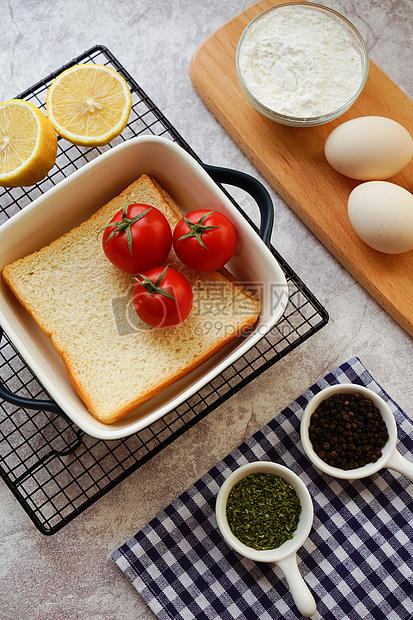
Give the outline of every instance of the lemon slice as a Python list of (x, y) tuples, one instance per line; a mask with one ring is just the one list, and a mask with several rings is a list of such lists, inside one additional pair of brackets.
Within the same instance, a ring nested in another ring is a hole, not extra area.
[(74, 65), (60, 74), (49, 87), (47, 95), (47, 114), (57, 133), (71, 143), (84, 146), (97, 146), (106, 144), (120, 134), (127, 124), (131, 109), (132, 103), (131, 93), (126, 82), (122, 76), (111, 68), (102, 65), (90, 64)]
[(19, 99), (14, 99), (0, 104), (0, 186), (7, 187), (16, 187), (33, 185), (43, 179), (54, 165), (57, 154), (57, 135), (52, 125), (45, 115), (33, 104)]

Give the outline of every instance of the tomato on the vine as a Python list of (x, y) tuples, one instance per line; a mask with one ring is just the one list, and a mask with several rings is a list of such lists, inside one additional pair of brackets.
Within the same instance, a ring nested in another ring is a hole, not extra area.
[(168, 221), (161, 211), (149, 205), (140, 203), (127, 203), (112, 219), (104, 228), (102, 243), (105, 254), (109, 261), (123, 271), (136, 274), (162, 264), (166, 260), (172, 245), (172, 232)]
[(173, 234), (173, 246), (178, 257), (187, 267), (200, 271), (214, 271), (224, 266), (231, 258), (235, 250), (237, 237), (235, 229), (228, 217), (217, 211), (209, 211), (205, 209), (199, 209), (186, 214), (178, 223)]
[(164, 267), (156, 267), (138, 275), (135, 279), (136, 281), (133, 292), (133, 302), (137, 315), (148, 325), (159, 328), (173, 327), (184, 321), (190, 313), (193, 305), (193, 292), (188, 280), (178, 271), (168, 266)]

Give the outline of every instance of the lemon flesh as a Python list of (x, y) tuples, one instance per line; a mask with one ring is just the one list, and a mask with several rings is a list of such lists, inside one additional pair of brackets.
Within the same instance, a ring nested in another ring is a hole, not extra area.
[(31, 103), (18, 99), (14, 99), (0, 104), (0, 186), (7, 187), (14, 187), (34, 185), (46, 176), (55, 163), (57, 154), (57, 135), (52, 125), (45, 115)]
[(111, 68), (102, 65), (84, 64), (69, 68), (57, 77), (51, 85), (47, 94), (47, 114), (57, 133), (71, 143), (84, 146), (97, 146), (106, 144), (119, 135), (128, 122), (132, 104), (131, 94), (127, 84), (123, 77)]

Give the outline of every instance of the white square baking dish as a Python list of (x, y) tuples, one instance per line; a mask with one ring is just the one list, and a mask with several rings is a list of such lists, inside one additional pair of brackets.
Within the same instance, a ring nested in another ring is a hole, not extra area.
[[(177, 144), (162, 137), (146, 136), (129, 140), (103, 153), (28, 205), (0, 227), (0, 271), (6, 265), (48, 244), (85, 220), (144, 173), (155, 177), (181, 208), (184, 213), (208, 204), (208, 208), (219, 210), (228, 215), (236, 227), (238, 238), (236, 252), (227, 267), (236, 278), (260, 294), (261, 314), (253, 331), (247, 336), (239, 337), (198, 368), (125, 417), (110, 425), (102, 424), (90, 414), (74, 389), (62, 361), (51, 342), (13, 295), (4, 281), (0, 277), (0, 323), (5, 332), (55, 403), (78, 427), (91, 436), (106, 440), (122, 438), (137, 432), (151, 424), (186, 400), (244, 354), (272, 329), (284, 312), (288, 301), (288, 286), (282, 270), (268, 247), (226, 195), (211, 177), (214, 167), (207, 167), (209, 173), (189, 154)], [(218, 169), (220, 179), (225, 176), (225, 169)]]

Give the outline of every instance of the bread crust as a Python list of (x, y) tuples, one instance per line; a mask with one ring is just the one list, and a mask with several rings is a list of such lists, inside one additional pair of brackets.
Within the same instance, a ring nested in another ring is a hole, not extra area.
[[(130, 305), (133, 276), (119, 271), (104, 256), (98, 232), (127, 201), (150, 203), (164, 212), (173, 230), (181, 216), (180, 208), (154, 178), (143, 174), (139, 179), (81, 224), (43, 248), (4, 267), (2, 276), (18, 300), (52, 342), (55, 349), (63, 361), (73, 386), (90, 413), (105, 425), (115, 422), (143, 404), (208, 360), (240, 334), (255, 325), (260, 312), (259, 303), (246, 288), (236, 283), (228, 271), (200, 273), (189, 270), (182, 265), (172, 249), (167, 262), (184, 273), (194, 288), (194, 307), (189, 317), (179, 327), (163, 329), (148, 328), (134, 315), (132, 328), (120, 310), (119, 317), (113, 303), (121, 299)], [(222, 324), (222, 334), (211, 334), (209, 328), (215, 320), (215, 327)], [(132, 331), (125, 334), (121, 333), (119, 325)], [(95, 303), (102, 306), (92, 310)], [(201, 308), (208, 301), (209, 308)]]

